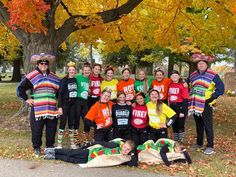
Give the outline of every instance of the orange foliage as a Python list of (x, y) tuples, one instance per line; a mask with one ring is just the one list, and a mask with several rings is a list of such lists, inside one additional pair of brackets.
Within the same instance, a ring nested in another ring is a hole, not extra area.
[(8, 23), (8, 24), (11, 28), (15, 30), (18, 27), (24, 29), (28, 32), (32, 33), (33, 32), (39, 32), (44, 31), (42, 32), (46, 33), (46, 29), (42, 24), (42, 20), (46, 19), (45, 18), (45, 14), (50, 8), (50, 6), (46, 4), (43, 0), (33, 0), (35, 1), (29, 0), (10, 0), (12, 1), (8, 1), (5, 5), (7, 7), (10, 14), (10, 19)]

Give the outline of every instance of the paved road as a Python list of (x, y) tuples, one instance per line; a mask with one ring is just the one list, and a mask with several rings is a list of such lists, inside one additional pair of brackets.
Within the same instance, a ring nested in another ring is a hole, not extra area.
[(16, 160), (0, 159), (0, 177), (126, 177), (163, 177), (168, 177), (164, 175), (159, 175), (154, 173), (150, 173), (142, 171), (136, 168), (130, 168), (128, 169), (112, 167), (114, 168), (91, 168), (83, 169), (78, 166), (78, 165), (63, 163), (47, 162), (43, 161), (39, 162), (28, 161), (22, 160)]

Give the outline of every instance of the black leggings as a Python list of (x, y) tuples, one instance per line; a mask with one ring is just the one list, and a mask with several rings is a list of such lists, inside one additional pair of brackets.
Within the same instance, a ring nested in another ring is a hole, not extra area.
[(76, 118), (77, 117), (75, 120), (75, 125), (74, 129), (79, 129), (80, 121), (80, 117), (82, 117), (84, 124), (84, 132), (88, 133), (89, 131), (90, 133), (90, 126), (87, 125), (84, 120), (85, 118), (86, 113), (87, 115), (88, 109), (87, 100), (81, 98), (77, 98), (76, 105), (77, 105), (76, 107), (77, 111), (76, 116), (77, 114)]
[[(175, 120), (173, 124), (172, 123), (173, 132), (176, 133), (180, 133), (185, 132), (185, 126), (186, 114), (188, 113), (185, 113), (184, 117), (181, 117), (180, 119), (179, 115), (181, 112), (180, 108), (182, 105), (182, 103), (177, 103), (173, 104), (170, 104), (170, 107), (175, 111), (178, 116)], [(185, 110), (182, 112), (186, 112)]]
[(87, 149), (84, 150), (80, 149), (55, 149), (55, 159), (57, 160), (61, 160), (66, 162), (75, 163), (87, 163), (88, 161), (89, 150)]
[(117, 128), (113, 128), (113, 139), (118, 138), (123, 138), (121, 139), (127, 140), (131, 139), (131, 132), (130, 128), (121, 129)]
[(63, 114), (60, 118), (60, 122), (59, 129), (63, 129), (64, 130), (68, 119), (68, 125), (69, 129), (74, 129), (75, 119), (77, 118), (76, 115), (76, 100), (73, 101), (63, 101), (62, 104)]
[(112, 139), (112, 127), (106, 127), (108, 128), (94, 129), (94, 140), (99, 142), (103, 141), (108, 142)]
[(167, 128), (163, 128), (157, 129), (150, 127), (149, 138), (149, 140), (153, 140), (155, 143), (158, 139), (163, 138), (168, 138), (168, 133)]
[(132, 130), (132, 139), (135, 143), (136, 145), (140, 145), (147, 141), (148, 139), (148, 133), (147, 128), (136, 128), (132, 127), (131, 132)]

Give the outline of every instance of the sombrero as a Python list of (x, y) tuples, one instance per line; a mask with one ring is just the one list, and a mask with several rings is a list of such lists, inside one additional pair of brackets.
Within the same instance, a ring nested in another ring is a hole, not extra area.
[(55, 60), (55, 56), (50, 54), (41, 53), (39, 54), (35, 54), (31, 56), (30, 62), (33, 64), (37, 64), (37, 62), (41, 60), (46, 60), (50, 62), (48, 63), (53, 63)]
[(204, 61), (208, 63), (214, 62), (216, 58), (214, 56), (203, 54), (205, 53), (194, 53), (191, 57), (191, 61), (195, 62), (196, 63), (200, 61)]

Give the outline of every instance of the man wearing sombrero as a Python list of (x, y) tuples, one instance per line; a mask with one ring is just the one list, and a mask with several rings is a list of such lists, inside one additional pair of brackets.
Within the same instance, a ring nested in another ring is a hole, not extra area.
[(189, 113), (193, 114), (195, 121), (196, 125), (197, 137), (197, 144), (193, 146), (193, 150), (194, 149), (198, 151), (203, 150), (204, 128), (206, 133), (207, 141), (207, 145), (203, 152), (209, 155), (214, 153), (214, 144), (213, 123), (212, 106), (217, 98), (224, 93), (224, 85), (219, 76), (215, 72), (208, 68), (208, 63), (212, 62), (216, 59), (212, 56), (207, 55), (200, 53), (196, 53), (192, 55), (191, 60), (197, 63), (198, 70), (194, 72), (190, 75), (190, 92), (189, 109)]
[[(59, 87), (59, 78), (53, 73), (49, 71), (49, 65), (55, 61), (55, 56), (48, 54), (40, 53), (42, 54), (32, 55), (31, 59), (31, 63), (37, 65), (36, 69), (28, 74), (24, 80), (22, 80), (17, 88), (17, 95), (28, 103), (31, 108), (30, 119), (30, 123), (32, 135), (32, 142), (35, 153), (35, 155), (40, 155), (41, 148), (42, 142), (42, 137), (44, 125), (46, 126), (46, 147), (53, 147), (54, 145), (56, 131), (57, 125), (57, 119), (58, 113), (56, 105), (56, 95), (58, 91)], [(26, 91), (31, 90), (31, 97), (28, 97)]]

